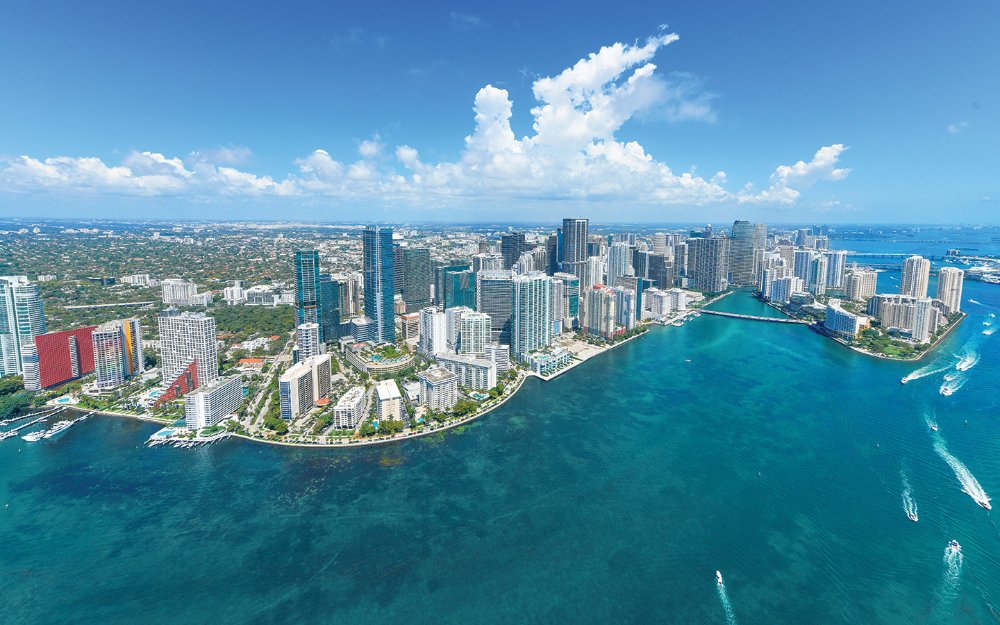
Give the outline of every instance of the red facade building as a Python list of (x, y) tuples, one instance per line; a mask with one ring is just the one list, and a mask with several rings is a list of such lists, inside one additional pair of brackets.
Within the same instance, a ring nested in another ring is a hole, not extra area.
[(92, 340), (91, 336), (97, 326), (91, 326), (72, 330), (47, 333), (34, 337), (39, 361), (40, 385), (43, 389), (59, 385), (94, 372), (95, 366)]

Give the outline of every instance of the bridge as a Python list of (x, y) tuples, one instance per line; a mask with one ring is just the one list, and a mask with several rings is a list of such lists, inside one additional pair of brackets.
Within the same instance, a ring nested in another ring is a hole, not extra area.
[(767, 322), (804, 325), (810, 325), (810, 321), (784, 317), (771, 317), (750, 315), (703, 309), (701, 309), (700, 312), (706, 314), (725, 317), (744, 319)]

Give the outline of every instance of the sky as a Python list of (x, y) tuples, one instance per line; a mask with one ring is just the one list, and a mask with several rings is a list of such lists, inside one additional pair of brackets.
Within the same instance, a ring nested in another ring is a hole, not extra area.
[(959, 3), (575, 2), (571, 9), (547, 3), (398, 2), (242, 4), (191, 2), (7, 2), (0, 23), (0, 216), (355, 221), (532, 221), (584, 215), (598, 221), (722, 221), (743, 218), (783, 223), (999, 223), (1000, 215), (1000, 3), (976, 0)]

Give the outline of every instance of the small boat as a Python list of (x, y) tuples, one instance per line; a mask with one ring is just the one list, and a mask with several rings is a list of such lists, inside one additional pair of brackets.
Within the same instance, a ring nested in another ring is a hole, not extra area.
[(718, 587), (723, 585), (723, 579), (720, 571), (717, 570), (716, 573), (717, 583)]
[(916, 513), (912, 511), (908, 511), (907, 513), (907, 517), (913, 522), (917, 522), (918, 521), (918, 517)]
[(982, 507), (987, 510), (991, 510), (992, 508), (990, 501), (987, 497), (986, 499), (981, 500), (977, 500), (977, 503)]
[(939, 431), (939, 428), (937, 424), (935, 423), (931, 423), (930, 426), (929, 426), (932, 431), (937, 432)]
[(900, 379), (900, 384), (905, 385), (909, 380), (905, 377)]

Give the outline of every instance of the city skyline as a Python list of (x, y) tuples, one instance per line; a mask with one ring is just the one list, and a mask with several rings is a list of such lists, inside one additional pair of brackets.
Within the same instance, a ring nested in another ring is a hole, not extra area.
[[(346, 221), (359, 209), (376, 221), (486, 221), (502, 211), (513, 221), (587, 213), (598, 224), (627, 211), (634, 222), (724, 221), (735, 215), (775, 223), (941, 222), (941, 215), (963, 223), (992, 221), (998, 193), (990, 176), (997, 88), (987, 80), (986, 27), (996, 7), (962, 7), (940, 16), (927, 12), (905, 16), (910, 29), (879, 29), (878, 24), (905, 17), (887, 8), (837, 11), (789, 7), (796, 29), (762, 22), (735, 5), (708, 20), (701, 9), (677, 8), (663, 16), (644, 6), (600, 24), (589, 21), (577, 32), (551, 35), (557, 16), (541, 10), (531, 25), (485, 9), (478, 14), (444, 8), (411, 16), (404, 7), (389, 21), (367, 9), (313, 11), (322, 25), (291, 24), (275, 58), (267, 57), (217, 10), (205, 9), (196, 29), (211, 50), (184, 74), (176, 61), (133, 46), (135, 34), (114, 29), (123, 17), (69, 8), (43, 20), (29, 7), (12, 14), (0, 40), (11, 46), (44, 40), (50, 48), (3, 73), (15, 96), (1, 107), (0, 194), (8, 216), (149, 216)], [(268, 86), (246, 80), (248, 67), (227, 73), (221, 60), (235, 53), (259, 63), (265, 75), (281, 76), (292, 99), (274, 98)], [(189, 61), (192, 53), (179, 45), (190, 20), (162, 9), (154, 43)], [(832, 55), (816, 42), (819, 29), (841, 31), (855, 46)], [(73, 114), (53, 107), (52, 91), (66, 84), (79, 100)], [(273, 16), (250, 14), (240, 23), (252, 32)], [(716, 44), (722, 39), (747, 51), (737, 59)], [(920, 34), (933, 27), (939, 46), (925, 47)], [(128, 77), (141, 69), (151, 79), (139, 86)], [(898, 78), (878, 72), (888, 65), (899, 69)], [(468, 54), (461, 62), (448, 54), (457, 48)], [(70, 45), (80, 56), (65, 60)], [(787, 81), (786, 72), (809, 79)], [(127, 47), (134, 59), (116, 54)]]

